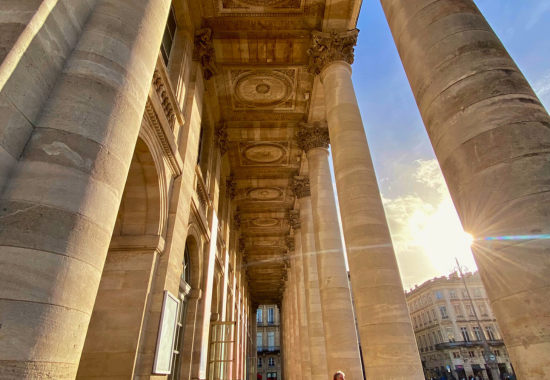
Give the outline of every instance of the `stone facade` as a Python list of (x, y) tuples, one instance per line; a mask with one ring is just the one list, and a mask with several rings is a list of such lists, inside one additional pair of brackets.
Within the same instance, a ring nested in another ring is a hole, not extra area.
[(280, 332), (281, 324), (281, 316), (277, 305), (261, 305), (257, 310), (256, 318), (257, 330), (256, 340), (257, 354), (257, 373), (254, 374), (258, 380), (278, 380), (282, 379), (282, 369), (281, 338)]
[(407, 301), (425, 373), (427, 378), (446, 376), (450, 379), (452, 375), (459, 379), (477, 376), (483, 379), (489, 379), (490, 375), (486, 369), (479, 327), (476, 320), (476, 315), (480, 322), (482, 331), (497, 360), (500, 376), (513, 374), (513, 368), (497, 322), (478, 272), (465, 274), (465, 280), (473, 302), (470, 299), (461, 279), (455, 274), (449, 277), (445, 276), (428, 281), (406, 293)]
[[(335, 370), (344, 370), (347, 380), (425, 378), (411, 321), (351, 76), (361, 0), (40, 0), (0, 2), (0, 241), (0, 379), (242, 379), (257, 374), (254, 314), (259, 305), (277, 305), (281, 315), (281, 378), (292, 380), (331, 379)], [(548, 235), (548, 150), (550, 117), (472, 0), (380, 0), (464, 228), (477, 239), (473, 248), (490, 304), (519, 377), (529, 380), (550, 377), (548, 240), (531, 238)], [(354, 315), (339, 222), (341, 216), (355, 307)], [(329, 143), (339, 197), (337, 207), (329, 166)], [(356, 326), (362, 345), (359, 353)]]

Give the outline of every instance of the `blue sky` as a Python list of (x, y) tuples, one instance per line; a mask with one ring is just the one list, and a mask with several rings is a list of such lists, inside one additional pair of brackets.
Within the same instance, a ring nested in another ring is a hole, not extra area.
[[(449, 274), (455, 255), (471, 269), (475, 269), (475, 263), (467, 245), (459, 241), (462, 231), (410, 88), (379, 1), (375, 0), (363, 0), (358, 26), (361, 31), (356, 49), (353, 78), (368, 139), (396, 250), (405, 288), (413, 286), (433, 277)], [(550, 109), (550, 0), (477, 0), (476, 3), (500, 38), (547, 108)]]

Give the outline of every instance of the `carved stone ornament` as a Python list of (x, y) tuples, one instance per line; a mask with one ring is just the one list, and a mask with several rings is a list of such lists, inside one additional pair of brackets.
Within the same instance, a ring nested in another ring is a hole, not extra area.
[[(291, 268), (291, 266), (290, 257), (288, 255), (284, 255), (283, 257), (284, 269)], [(283, 277), (285, 277), (286, 271), (286, 270), (283, 273)], [(286, 281), (286, 278), (285, 279)]]
[(233, 175), (226, 178), (226, 196), (231, 198), (229, 199), (233, 200), (235, 198), (236, 194), (236, 182)]
[(293, 183), (293, 191), (294, 193), (297, 197), (299, 199), (303, 197), (311, 196), (309, 177), (304, 177), (302, 178), (294, 178)]
[(227, 132), (227, 125), (225, 122), (217, 125), (215, 129), (215, 136), (216, 142), (220, 150), (220, 153), (222, 157), (228, 150), (229, 146), (229, 136)]
[(289, 235), (287, 236), (286, 237), (286, 241), (285, 239), (286, 245), (289, 251), (293, 252), (295, 248), (294, 245), (294, 237)]
[(330, 142), (328, 127), (325, 122), (316, 121), (311, 124), (305, 123), (300, 123), (300, 129), (297, 134), (298, 138), (298, 143), (301, 149), (303, 149), (306, 153), (311, 149), (319, 147), (328, 149)]
[(242, 223), (241, 217), (241, 213), (237, 211), (234, 216), (234, 224), (235, 228), (237, 231), (241, 229), (240, 228)]
[(354, 47), (357, 42), (357, 38), (359, 30), (355, 29), (343, 32), (333, 29), (330, 33), (315, 31), (312, 32), (313, 43), (310, 49), (306, 50), (309, 57), (309, 63), (305, 69), (311, 74), (319, 75), (324, 68), (331, 63), (337, 61), (343, 61), (353, 65), (354, 59)]
[(289, 223), (292, 227), (294, 230), (301, 228), (300, 215), (299, 211), (290, 211), (289, 214)]
[(240, 237), (239, 240), (239, 250), (240, 252), (244, 252), (246, 247), (245, 239), (244, 237)]
[(195, 32), (195, 38), (194, 42), (195, 48), (199, 57), (199, 60), (204, 69), (203, 73), (204, 79), (209, 80), (212, 76), (218, 72), (214, 62), (214, 49), (211, 45), (211, 28), (205, 28), (199, 30)]

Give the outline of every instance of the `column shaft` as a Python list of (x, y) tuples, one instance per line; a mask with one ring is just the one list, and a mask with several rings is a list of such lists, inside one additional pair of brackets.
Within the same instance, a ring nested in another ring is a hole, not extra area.
[(321, 73), (325, 95), (334, 169), (351, 280), (366, 375), (370, 378), (386, 379), (424, 379), (423, 372), (404, 294), (400, 275), (365, 133), (351, 78), (351, 68), (348, 63), (337, 61), (327, 66)]
[(302, 380), (311, 380), (311, 369), (309, 345), (309, 338), (307, 314), (305, 296), (305, 289), (303, 271), (302, 249), (300, 228), (294, 229), (294, 241), (295, 249), (294, 253), (295, 261), (294, 259), (296, 278), (296, 287), (297, 297), (296, 297), (298, 317), (298, 321), (300, 333), (300, 348), (301, 358)]
[(304, 275), (306, 306), (308, 321), (308, 329), (311, 371), (312, 379), (324, 379), (328, 374), (323, 322), (322, 316), (318, 274), (317, 267), (317, 259), (315, 249), (315, 241), (311, 205), (311, 197), (307, 196), (299, 199), (300, 208), (301, 232), (301, 243)]
[(3, 379), (34, 379), (41, 378), (74, 379), (78, 365), (113, 228), (135, 146), (170, 4), (169, 0), (122, 1), (102, 0), (97, 4), (45, 106), (0, 202), (0, 316), (2, 324), (0, 375)]
[[(531, 87), (472, 0), (381, 0), (382, 5), (425, 125), (465, 231), (476, 237), (473, 247), (474, 256), (518, 378), (525, 380), (550, 377), (550, 239), (528, 238), (534, 235), (548, 236), (550, 229), (548, 218), (550, 214), (550, 118)], [(520, 239), (490, 240), (486, 237), (524, 236)]]
[(328, 150), (324, 148), (312, 148), (307, 153), (311, 191), (311, 198), (320, 292), (322, 313), (324, 329), (328, 371), (327, 375), (329, 379), (336, 371), (341, 370), (345, 373), (348, 380), (362, 380), (362, 372), (350, 292), (336, 205), (328, 161)]

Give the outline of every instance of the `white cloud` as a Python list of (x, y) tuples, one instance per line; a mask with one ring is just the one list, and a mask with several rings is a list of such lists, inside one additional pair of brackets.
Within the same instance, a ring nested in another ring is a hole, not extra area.
[(385, 208), (401, 272), (406, 286), (420, 283), (430, 278), (449, 274), (450, 270), (454, 265), (454, 258), (457, 257), (472, 270), (476, 269), (475, 264), (456, 211), (437, 161), (438, 160), (419, 160), (415, 162), (416, 170), (409, 174), (417, 182), (421, 189), (425, 189), (422, 194), (416, 193), (403, 195), (393, 199), (383, 198)]
[(525, 30), (529, 30), (535, 25), (536, 25), (544, 13), (550, 10), (550, 0), (543, 0), (545, 1), (540, 1), (537, 5), (531, 12), (531, 16), (525, 27), (527, 29)]
[(543, 77), (536, 82), (534, 86), (534, 89), (536, 93), (539, 98), (544, 99), (548, 95), (550, 95), (550, 70), (548, 70), (543, 76)]

